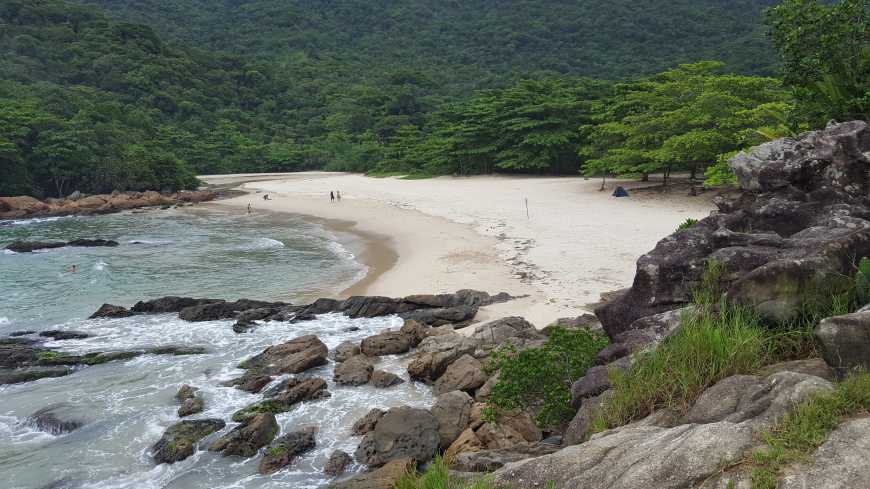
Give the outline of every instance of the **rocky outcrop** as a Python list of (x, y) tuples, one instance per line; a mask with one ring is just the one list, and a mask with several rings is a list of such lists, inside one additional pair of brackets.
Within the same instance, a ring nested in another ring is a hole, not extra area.
[(530, 323), (521, 317), (505, 317), (485, 324), (477, 327), (473, 333), (473, 337), (481, 342), (481, 344), (488, 344), (499, 345), (511, 339), (534, 340), (545, 340), (546, 336), (540, 332)]
[(692, 289), (698, 282), (708, 260), (717, 260), (728, 272), (724, 281), (729, 299), (754, 307), (768, 318), (779, 320), (795, 317), (804, 298), (795, 291), (822, 291), (829, 296), (846, 285), (843, 280), (850, 270), (856, 257), (870, 256), (870, 206), (867, 199), (868, 183), (865, 176), (870, 148), (870, 130), (866, 122), (857, 121), (832, 125), (821, 131), (808, 133), (796, 140), (786, 139), (766, 143), (731, 160), (731, 165), (745, 191), (735, 198), (717, 200), (719, 211), (695, 224), (660, 241), (653, 250), (639, 258), (633, 285), (627, 292), (595, 310), (610, 338), (626, 331), (636, 319), (681, 307), (690, 301)]
[(356, 450), (354, 455), (357, 462), (373, 467), (379, 467), (393, 460), (408, 457), (420, 463), (430, 460), (435, 454), (439, 446), (438, 422), (433, 415), (426, 410), (408, 407), (391, 408), (377, 422), (373, 430), (366, 434)]
[(854, 313), (823, 319), (815, 329), (814, 334), (822, 347), (822, 355), (826, 362), (841, 375), (851, 370), (859, 369), (865, 371), (870, 371), (870, 310), (862, 310)]
[(335, 477), (333, 476), (341, 475), (352, 462), (353, 461), (350, 455), (341, 450), (336, 450), (331, 454), (324, 467), (324, 475)]
[(276, 439), (267, 449), (259, 465), (259, 472), (264, 475), (272, 474), (292, 463), (295, 458), (313, 449), (316, 443), (315, 438), (317, 431), (317, 427), (310, 427), (301, 430), (288, 433)]
[(165, 195), (152, 191), (144, 192), (115, 192), (108, 194), (85, 196), (79, 192), (75, 192), (65, 199), (47, 199), (43, 202), (29, 196), (9, 197), (0, 197), (0, 220), (55, 216), (102, 214), (137, 208), (197, 203), (215, 199), (217, 194), (210, 191), (184, 191)]
[(259, 449), (269, 444), (277, 434), (280, 429), (273, 413), (262, 413), (256, 415), (217, 440), (209, 447), (209, 451), (221, 452), (225, 456), (233, 455), (248, 458), (256, 454)]
[(174, 463), (185, 459), (193, 454), (197, 443), (208, 435), (224, 428), (225, 422), (219, 419), (202, 419), (182, 421), (171, 426), (166, 430), (161, 438), (152, 448), (153, 457), (157, 463)]

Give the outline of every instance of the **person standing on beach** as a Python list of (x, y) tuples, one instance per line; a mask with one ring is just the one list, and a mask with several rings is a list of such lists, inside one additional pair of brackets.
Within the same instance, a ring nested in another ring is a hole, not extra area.
[(251, 214), (252, 212), (252, 207), (250, 203), (247, 206), (247, 214)]
[(342, 201), (341, 200), (341, 194), (340, 190), (337, 190), (336, 193), (336, 197), (338, 202)]
[(330, 201), (333, 202), (335, 201), (335, 196), (333, 191), (330, 191)]

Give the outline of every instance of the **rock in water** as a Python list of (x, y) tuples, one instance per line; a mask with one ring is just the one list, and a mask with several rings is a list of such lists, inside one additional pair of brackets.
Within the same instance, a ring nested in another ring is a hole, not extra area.
[(8, 245), (7, 245), (5, 249), (18, 253), (29, 253), (37, 250), (59, 248), (66, 246), (66, 242), (38, 242), (16, 241)]
[(123, 307), (110, 304), (103, 304), (95, 313), (90, 316), (90, 319), (101, 318), (120, 318), (132, 316), (130, 311)]
[(349, 341), (345, 341), (338, 345), (333, 351), (333, 357), (336, 362), (343, 362), (352, 357), (360, 354), (360, 347), (356, 344)]
[(401, 332), (385, 332), (363, 339), (360, 345), (360, 351), (365, 355), (372, 356), (376, 356), (398, 354), (404, 353), (410, 350), (412, 341), (411, 337)]
[(259, 466), (259, 472), (264, 475), (271, 474), (290, 464), (297, 457), (315, 447), (315, 435), (317, 432), (317, 427), (310, 427), (302, 430), (289, 433), (278, 438), (269, 446), (264, 455)]
[(368, 383), (371, 377), (373, 370), (373, 365), (371, 360), (366, 355), (356, 355), (337, 365), (334, 370), (334, 380), (337, 384), (354, 386)]
[(182, 421), (171, 426), (165, 431), (161, 439), (152, 447), (153, 457), (157, 463), (172, 463), (183, 460), (193, 454), (197, 442), (210, 434), (223, 429), (225, 425), (224, 421), (217, 419), (203, 419), (199, 420), (190, 420)]
[(311, 368), (327, 364), (328, 348), (315, 335), (305, 335), (282, 344), (268, 347), (261, 353), (243, 362), (240, 368), (259, 370), (273, 374), (292, 373), (300, 373)]
[(373, 467), (379, 467), (392, 460), (409, 457), (420, 463), (430, 460), (435, 454), (439, 446), (438, 422), (432, 414), (426, 410), (408, 407), (391, 408), (378, 422), (373, 430), (366, 434), (355, 452), (355, 459), (360, 463)]
[(327, 384), (323, 379), (314, 377), (294, 377), (284, 381), (277, 386), (269, 389), (264, 400), (249, 406), (233, 414), (232, 419), (238, 422), (245, 422), (260, 413), (279, 413), (289, 411), (296, 403), (321, 399), (331, 395), (326, 390)]
[(178, 410), (177, 413), (179, 417), (184, 417), (204, 411), (204, 400), (198, 395), (194, 396), (184, 400)]
[(221, 452), (225, 456), (234, 455), (244, 457), (252, 457), (260, 448), (269, 444), (279, 431), (279, 427), (273, 413), (264, 413), (256, 415), (245, 423), (237, 427), (217, 440), (209, 447), (209, 451)]
[(392, 373), (381, 370), (374, 370), (371, 375), (370, 383), (373, 387), (380, 388), (386, 388), (406, 382), (397, 375)]
[(330, 476), (336, 476), (342, 474), (346, 469), (346, 467), (352, 463), (352, 459), (350, 455), (341, 450), (337, 450), (331, 454), (324, 468), (324, 474)]

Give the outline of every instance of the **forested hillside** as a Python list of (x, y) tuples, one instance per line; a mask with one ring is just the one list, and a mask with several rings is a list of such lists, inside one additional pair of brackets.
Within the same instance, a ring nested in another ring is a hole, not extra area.
[[(731, 152), (766, 139), (818, 126), (832, 118), (863, 118), (870, 108), (867, 0), (841, 0), (833, 5), (812, 0), (788, 0), (762, 13), (769, 0), (646, 2), (584, 0), (438, 2), (426, 0), (372, 1), (98, 0), (103, 7), (58, 0), (4, 0), (0, 12), (0, 194), (64, 195), (76, 189), (88, 192), (150, 188), (167, 190), (194, 186), (196, 173), (279, 171), (321, 169), (418, 175), (483, 173), (495, 171), (638, 175), (687, 168), (699, 173)], [(713, 182), (728, 181), (720, 164), (707, 173)], [(781, 59), (784, 79), (758, 75), (771, 73)]]
[(257, 0), (77, 0), (102, 6), (118, 18), (154, 26), (169, 38), (222, 51), (258, 55), (293, 65), (313, 61), (334, 61), (357, 80), (377, 78), (384, 69), (409, 68), (427, 72), (442, 85), (455, 90), (471, 87), (488, 88), (493, 81), (518, 78), (536, 70), (609, 79), (630, 77), (662, 71), (681, 63), (705, 59), (723, 60), (728, 70), (755, 74), (772, 74), (776, 58), (765, 36), (761, 12), (776, 0), (678, 0), (656, 1), (616, 0)]

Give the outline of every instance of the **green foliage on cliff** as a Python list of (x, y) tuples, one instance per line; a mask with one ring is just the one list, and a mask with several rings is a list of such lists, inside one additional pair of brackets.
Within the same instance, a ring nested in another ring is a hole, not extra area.
[(607, 345), (607, 338), (597, 333), (584, 330), (570, 330), (556, 327), (542, 348), (528, 348), (518, 351), (511, 345), (503, 347), (492, 354), (487, 366), (488, 370), (499, 370), (499, 377), (487, 402), (486, 415), (490, 421), (496, 421), (499, 415), (519, 411), (535, 412), (537, 424), (543, 428), (556, 427), (571, 418), (575, 411), (570, 407), (572, 383), (584, 375), (587, 369), (594, 365), (596, 354)]
[(786, 0), (766, 12), (773, 42), (782, 57), (784, 81), (793, 88), (798, 105), (794, 115), (796, 119), (808, 121), (811, 127), (818, 127), (833, 119), (841, 121), (857, 119), (870, 119), (870, 3), (866, 0), (839, 0), (835, 2), (812, 0)]

